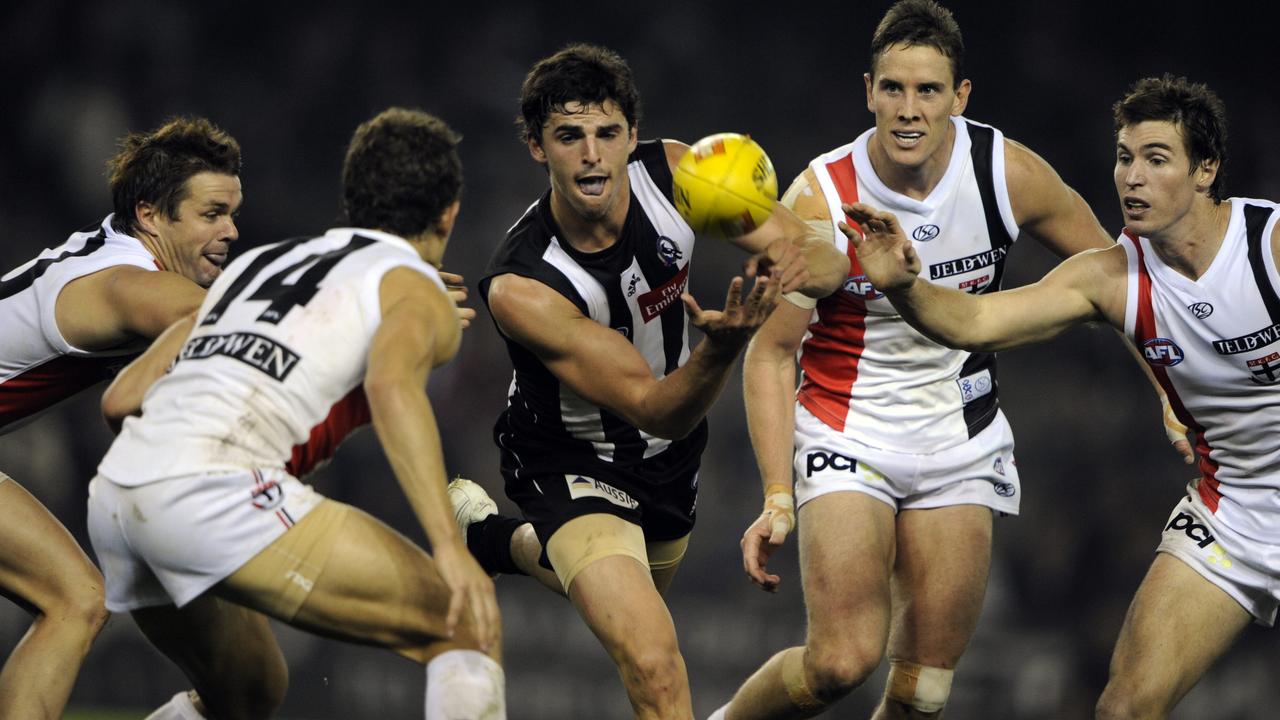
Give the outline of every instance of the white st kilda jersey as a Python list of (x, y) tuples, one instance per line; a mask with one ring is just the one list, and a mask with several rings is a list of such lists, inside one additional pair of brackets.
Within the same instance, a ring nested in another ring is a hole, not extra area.
[(444, 289), (438, 275), (404, 239), (374, 230), (341, 228), (317, 238), (292, 240), (256, 249), (233, 262), (210, 289), (195, 326), (169, 373), (155, 383), (144, 398), (141, 417), (129, 418), (98, 470), (117, 485), (134, 486), (178, 476), (283, 467), (300, 476), (314, 463), (317, 441), (335, 446), (347, 432), (369, 419), (362, 387), (370, 342), (381, 321), (379, 287), (385, 273), (401, 265), (419, 271)]
[(1006, 187), (1003, 134), (994, 128), (954, 116), (955, 139), (949, 164), (941, 180), (924, 200), (915, 200), (889, 189), (874, 172), (866, 148), (875, 129), (867, 131), (850, 144), (824, 154), (810, 163), (828, 203), (836, 245), (851, 258), (850, 274), (841, 289), (818, 302), (798, 356), (803, 376), (796, 400), (832, 428), (864, 444), (896, 452), (931, 453), (961, 444), (985, 428), (998, 414), (995, 355), (948, 349), (921, 335), (899, 316), (889, 301), (866, 280), (852, 246), (834, 224), (845, 217), (839, 204), (859, 201), (895, 214), (922, 262), (921, 277), (934, 283), (972, 293), (994, 292), (1000, 289), (1005, 257), (1018, 232)]
[(71, 345), (63, 336), (55, 320), (55, 304), (61, 292), (72, 281), (116, 265), (130, 265), (153, 271), (159, 269), (154, 258), (136, 238), (114, 230), (110, 214), (101, 224), (72, 234), (62, 245), (44, 250), (35, 258), (0, 277), (0, 434), (14, 429), (56, 403), (107, 378), (145, 348), (145, 343), (132, 343), (108, 350), (89, 351)]
[(1221, 247), (1206, 272), (1194, 281), (1161, 262), (1149, 240), (1126, 233), (1119, 239), (1129, 258), (1125, 330), (1139, 348), (1164, 389), (1176, 414), (1194, 433), (1202, 477), (1197, 490), (1206, 507), (1230, 528), (1258, 542), (1280, 545), (1280, 525), (1273, 521), (1280, 512), (1280, 295), (1280, 280), (1269, 239), (1280, 216), (1280, 206), (1268, 201), (1232, 197), (1230, 222)]

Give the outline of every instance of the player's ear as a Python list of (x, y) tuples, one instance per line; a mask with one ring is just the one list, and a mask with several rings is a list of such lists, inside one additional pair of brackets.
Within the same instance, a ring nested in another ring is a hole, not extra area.
[(1213, 184), (1216, 178), (1220, 165), (1219, 160), (1206, 158), (1200, 162), (1199, 166), (1195, 172), (1195, 187), (1197, 192), (1206, 193)]
[(544, 165), (547, 163), (547, 159), (546, 154), (538, 138), (530, 137), (526, 140), (532, 158), (538, 163)]
[(134, 226), (149, 235), (153, 236), (158, 235), (158, 230), (157, 223), (162, 212), (159, 207), (149, 202), (139, 200), (136, 205), (134, 211), (135, 219)]
[(443, 210), (436, 224), (437, 229), (441, 237), (449, 237), (452, 231), (460, 210), (460, 200), (456, 200)]
[(873, 101), (873, 79), (872, 74), (868, 72), (863, 74), (866, 94), (867, 109), (873, 113), (875, 113)]
[(637, 145), (638, 139), (638, 129), (634, 124), (630, 124), (628, 129), (629, 135), (628, 149), (629, 153), (634, 151)]
[(950, 115), (962, 115), (967, 106), (967, 102), (972, 88), (970, 79), (965, 79), (960, 82), (955, 91), (955, 97)]

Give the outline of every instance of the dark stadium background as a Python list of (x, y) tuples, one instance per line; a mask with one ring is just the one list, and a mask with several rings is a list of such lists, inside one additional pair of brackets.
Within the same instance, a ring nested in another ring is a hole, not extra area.
[[(870, 33), (888, 3), (683, 4), (417, 3), (203, 3), (55, 1), (6, 5), (0, 13), (0, 228), (0, 273), (109, 211), (102, 166), (118, 136), (178, 113), (206, 114), (239, 138), (245, 155), (240, 248), (323, 230), (336, 218), (341, 153), (354, 125), (390, 104), (417, 106), (439, 114), (463, 133), (467, 188), (446, 265), (475, 281), (507, 226), (545, 189), (545, 178), (516, 139), (512, 123), (520, 81), (530, 63), (574, 39), (608, 43), (631, 61), (645, 101), (641, 136), (692, 140), (715, 131), (749, 132), (769, 150), (785, 185), (813, 155), (849, 141), (873, 122), (865, 108), (862, 79)], [(1152, 556), (1163, 522), (1191, 474), (1165, 446), (1153, 395), (1109, 328), (1089, 328), (1001, 358), (1004, 407), (1016, 430), (1024, 495), (1021, 518), (999, 520), (987, 607), (954, 686), (948, 718), (1089, 718), (1126, 605)], [(1238, 3), (1086, 2), (952, 3), (969, 45), (968, 73), (975, 85), (968, 113), (1037, 150), (1090, 202), (1109, 231), (1120, 229), (1113, 188), (1110, 105), (1136, 77), (1170, 71), (1210, 83), (1226, 100), (1231, 121), (1229, 192), (1280, 199), (1279, 154), (1273, 37)], [(756, 591), (741, 573), (737, 539), (758, 510), (760, 494), (736, 380), (714, 410), (695, 540), (669, 598), (689, 670), (697, 715), (704, 717), (767, 657), (804, 636), (794, 541), (774, 560), (785, 584), (776, 597)], [(503, 610), (510, 717), (534, 719), (628, 717), (629, 708), (610, 661), (568, 605), (522, 577), (497, 581)], [(284, 629), (278, 633), (291, 665), (291, 688), (282, 715), (291, 718), (421, 717), (423, 671), (387, 653), (329, 642)], [(110, 438), (96, 415), (96, 392), (86, 394), (0, 442), (0, 467), (38, 495), (84, 544), (85, 486)], [(430, 381), (450, 471), (473, 477), (501, 496), (489, 427), (503, 405), (511, 367), (484, 311), (456, 360)], [(145, 643), (128, 617), (115, 617), (92, 649), (71, 700), (78, 717), (139, 717), (185, 685), (179, 673)], [(1260, 719), (1280, 702), (1275, 635), (1253, 627), (1183, 703), (1175, 718)], [(313, 482), (322, 492), (366, 508), (418, 539), (423, 537), (367, 431)], [(700, 244), (692, 291), (705, 306), (717, 306), (741, 255), (707, 240)], [(1009, 285), (1035, 280), (1054, 262), (1038, 245), (1019, 243), (1010, 262)], [(880, 690), (880, 674), (825, 717), (866, 717)], [(28, 620), (15, 606), (0, 602), (0, 657), (16, 644)]]

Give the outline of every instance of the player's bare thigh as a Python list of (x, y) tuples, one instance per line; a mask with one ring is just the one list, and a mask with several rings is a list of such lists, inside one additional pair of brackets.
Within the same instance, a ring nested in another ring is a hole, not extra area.
[[(446, 640), (446, 622), (450, 593), (430, 556), (404, 536), (359, 509), (327, 499), (280, 538), (220, 584), (216, 592), (309, 631), (354, 642), (384, 646), (421, 663), (448, 649), (477, 647), (466, 613), (453, 638)], [(299, 589), (306, 593), (294, 610), (289, 599)]]
[(1110, 679), (1104, 699), (1118, 694), (1130, 698), (1158, 698), (1170, 709), (1230, 646), (1252, 620), (1252, 616), (1236, 601), (1177, 558), (1164, 552), (1157, 554), (1128, 611), (1112, 658)]
[(889, 624), (890, 579), (895, 553), (895, 512), (889, 505), (864, 493), (847, 491), (824, 494), (804, 503), (799, 510), (799, 548), (806, 606), (808, 611), (808, 645), (811, 652), (827, 647), (836, 651), (855, 642), (866, 653), (882, 654)]
[(989, 508), (978, 505), (957, 505), (946, 507), (901, 511), (897, 519), (897, 552), (892, 587), (893, 621), (889, 651), (891, 657), (909, 660), (929, 667), (954, 668), (977, 624), (982, 608), (990, 567), (993, 515)]
[(105, 618), (105, 609), (101, 609), (103, 582), (100, 574), (66, 528), (33, 496), (18, 483), (0, 474), (0, 517), (0, 593), (35, 611), (47, 611), (51, 602), (68, 600), (64, 596), (74, 589), (75, 593), (96, 598), (96, 605)]

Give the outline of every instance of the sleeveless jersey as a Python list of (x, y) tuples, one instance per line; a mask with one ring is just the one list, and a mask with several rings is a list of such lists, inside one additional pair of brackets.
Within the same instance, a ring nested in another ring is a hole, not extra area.
[[(487, 305), (489, 283), (494, 276), (509, 273), (537, 280), (572, 301), (584, 315), (627, 338), (645, 359), (654, 376), (661, 379), (682, 365), (689, 355), (686, 317), (680, 295), (686, 289), (695, 236), (671, 202), (672, 178), (661, 141), (640, 142), (628, 162), (630, 204), (621, 236), (611, 248), (584, 254), (562, 240), (550, 207), (550, 191), (526, 211), (496, 250), (479, 288)], [(619, 475), (657, 485), (696, 472), (707, 434), (705, 419), (690, 436), (676, 442), (657, 438), (634, 427), (607, 410), (587, 402), (561, 383), (530, 350), (505, 337), (514, 370), (507, 407), (495, 426), (495, 440), (503, 453), (503, 469), (519, 478), (544, 473), (579, 473), (604, 478)]]
[(1000, 288), (1006, 254), (1018, 233), (1006, 188), (1003, 135), (998, 129), (954, 116), (955, 140), (949, 164), (941, 180), (924, 201), (910, 198), (888, 189), (873, 171), (866, 147), (875, 129), (866, 131), (852, 143), (825, 154), (809, 163), (828, 202), (836, 245), (851, 258), (851, 271), (842, 288), (818, 302), (798, 355), (803, 376), (796, 400), (830, 427), (866, 445), (903, 453), (932, 453), (963, 443), (986, 427), (998, 413), (995, 355), (948, 349), (923, 336), (904, 321), (883, 294), (869, 284), (851, 244), (834, 224), (845, 217), (839, 204), (860, 201), (895, 214), (922, 262), (921, 277), (937, 284), (973, 293), (994, 292)]
[(130, 417), (99, 467), (99, 473), (119, 485), (132, 486), (187, 475), (286, 467), (295, 475), (303, 475), (320, 455), (326, 455), (349, 432), (370, 418), (362, 387), (370, 342), (381, 320), (379, 289), (384, 273), (401, 266), (413, 268), (444, 288), (435, 269), (423, 261), (404, 239), (374, 230), (341, 228), (316, 238), (292, 240), (255, 249), (233, 262), (214, 283), (199, 312), (197, 323), (168, 373), (147, 390), (140, 417)]
[(1267, 201), (1232, 197), (1230, 221), (1222, 245), (1206, 272), (1193, 281), (1161, 262), (1148, 239), (1126, 233), (1118, 239), (1129, 257), (1125, 331), (1145, 356), (1179, 418), (1194, 434), (1201, 475), (1197, 490), (1206, 507), (1228, 527), (1258, 542), (1280, 545), (1280, 526), (1273, 521), (1280, 513), (1280, 294), (1280, 276), (1275, 265), (1270, 239), (1280, 214), (1280, 206)]
[(112, 376), (146, 346), (141, 341), (106, 350), (89, 351), (70, 345), (59, 330), (55, 316), (56, 301), (65, 286), (72, 281), (115, 265), (130, 265), (154, 271), (159, 269), (156, 261), (138, 239), (111, 228), (111, 214), (100, 224), (72, 234), (61, 246), (44, 250), (35, 258), (0, 277), (0, 434), (16, 429), (42, 411), (92, 385)]

